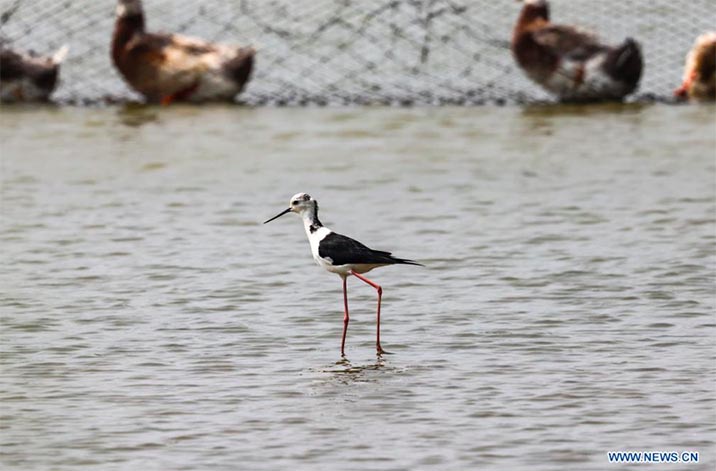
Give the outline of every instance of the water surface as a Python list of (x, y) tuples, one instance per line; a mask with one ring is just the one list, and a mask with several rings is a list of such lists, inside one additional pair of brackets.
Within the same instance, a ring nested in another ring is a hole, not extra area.
[[(207, 469), (398, 470), (493, 469), (497, 470), (628, 469), (606, 462), (609, 450), (698, 450), (702, 462), (687, 469), (713, 469), (716, 438), (715, 349), (716, 132), (713, 107), (630, 106), (579, 107), (290, 109), (220, 107), (122, 108), (4, 108), (0, 115), (2, 370), (2, 468), (15, 470), (188, 470)], [(374, 353), (375, 290), (349, 279), (352, 319), (347, 342), (348, 362), (339, 362), (342, 304), (340, 279), (315, 267), (299, 220), (291, 215), (262, 226), (301, 190), (320, 200), (322, 222), (375, 248), (422, 261), (427, 267), (389, 267), (369, 274), (384, 287), (382, 345), (394, 354), (377, 360)]]

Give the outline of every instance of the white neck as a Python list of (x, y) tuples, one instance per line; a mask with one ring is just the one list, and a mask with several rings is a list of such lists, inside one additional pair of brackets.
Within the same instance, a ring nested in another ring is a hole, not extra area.
[(311, 221), (304, 218), (303, 222), (304, 224), (304, 228), (307, 236), (310, 240), (312, 234), (311, 229)]
[(321, 222), (318, 220), (314, 203), (313, 205), (302, 212), (301, 215), (306, 233), (310, 239), (312, 234), (316, 233), (319, 228), (323, 227)]

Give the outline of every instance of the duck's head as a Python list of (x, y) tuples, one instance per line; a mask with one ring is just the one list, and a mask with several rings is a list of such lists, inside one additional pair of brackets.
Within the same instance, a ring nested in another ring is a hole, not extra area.
[(547, 21), (549, 21), (550, 12), (549, 5), (547, 0), (516, 0), (523, 4), (522, 15), (523, 19), (532, 21), (536, 19), (541, 19)]
[(312, 198), (311, 196), (306, 193), (298, 193), (290, 198), (289, 203), (289, 207), (277, 215), (264, 222), (265, 224), (274, 220), (290, 212), (303, 216), (309, 215), (314, 216), (318, 209), (317, 201)]
[(130, 16), (143, 14), (143, 9), (141, 0), (118, 0), (117, 5), (116, 14), (118, 18), (128, 17)]
[(687, 56), (686, 64), (684, 72), (683, 83), (674, 93), (678, 98), (686, 98), (693, 93), (694, 87), (712, 88), (716, 86), (713, 82), (716, 82), (716, 32), (709, 32), (703, 34), (697, 38), (692, 49)]

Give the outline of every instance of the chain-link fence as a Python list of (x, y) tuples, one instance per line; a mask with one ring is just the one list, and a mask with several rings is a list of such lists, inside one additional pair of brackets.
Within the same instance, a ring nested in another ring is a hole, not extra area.
[[(166, 0), (144, 0), (148, 30), (180, 33), (218, 41), (257, 45), (258, 51), (253, 78), (239, 100), (253, 104), (344, 104), (359, 103), (422, 104), (469, 104), (534, 101), (548, 97), (516, 67), (509, 49), (511, 30), (522, 4), (512, 0), (199, 0), (192, 2)], [(0, 39), (14, 47), (48, 53), (67, 43), (71, 52), (61, 71), (61, 84), (54, 96), (58, 101), (83, 103), (139, 98), (123, 82), (111, 62), (109, 51), (116, 3), (111, 0), (0, 0)], [(645, 59), (645, 71), (635, 99), (667, 99), (681, 80), (684, 57), (698, 34), (716, 27), (716, 5), (710, 0), (552, 0), (552, 18), (554, 22), (580, 25), (615, 44), (630, 36), (641, 42)]]

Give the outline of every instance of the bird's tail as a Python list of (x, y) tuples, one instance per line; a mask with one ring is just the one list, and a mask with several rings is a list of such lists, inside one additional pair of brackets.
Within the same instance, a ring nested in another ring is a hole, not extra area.
[(238, 49), (235, 56), (224, 63), (223, 68), (225, 75), (238, 84), (243, 85), (249, 80), (252, 72), (254, 61), (254, 57), (256, 52), (253, 47), (244, 47)]
[(622, 45), (609, 52), (604, 64), (604, 70), (614, 79), (626, 85), (629, 93), (636, 89), (642, 74), (643, 68), (643, 60), (640, 46), (636, 41), (631, 38), (627, 38)]
[(411, 265), (420, 266), (424, 267), (425, 265), (422, 264), (413, 260), (408, 259), (404, 259), (393, 257), (391, 257), (395, 264), (404, 264)]
[(55, 64), (59, 65), (60, 64), (64, 61), (67, 56), (69, 52), (69, 46), (65, 44), (56, 51), (51, 58), (52, 62)]

